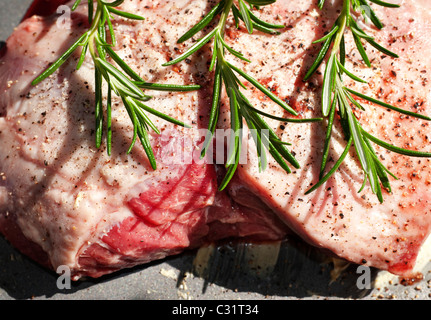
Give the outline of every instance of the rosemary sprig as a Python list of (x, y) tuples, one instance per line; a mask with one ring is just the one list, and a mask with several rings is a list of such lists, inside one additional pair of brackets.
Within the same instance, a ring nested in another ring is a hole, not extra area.
[(214, 72), (213, 96), (207, 135), (201, 153), (201, 157), (205, 155), (215, 131), (219, 115), (222, 89), (224, 85), (229, 100), (231, 116), (231, 129), (233, 133), (229, 145), (226, 166), (227, 171), (224, 178), (219, 187), (220, 191), (226, 187), (238, 167), (241, 151), (241, 145), (244, 121), (251, 131), (257, 150), (259, 170), (265, 170), (267, 163), (265, 148), (286, 172), (291, 172), (288, 163), (294, 167), (299, 168), (299, 164), (291, 152), (286, 147), (287, 143), (282, 142), (261, 116), (287, 122), (300, 122), (319, 121), (323, 119), (293, 119), (277, 117), (256, 109), (246, 97), (241, 90), (246, 88), (237, 75), (242, 77), (278, 105), (291, 114), (297, 116), (297, 112), (255, 79), (242, 70), (226, 60), (226, 52), (246, 62), (250, 62), (243, 54), (230, 47), (225, 40), (225, 31), (228, 17), (232, 11), (237, 29), (241, 20), (250, 34), (255, 30), (271, 34), (279, 34), (278, 30), (285, 26), (268, 23), (258, 18), (252, 11), (252, 7), (269, 5), (276, 2), (276, 0), (269, 1), (261, 0), (238, 0), (238, 6), (231, 0), (221, 0), (205, 17), (181, 37), (177, 42), (181, 43), (191, 38), (206, 27), (220, 14), (219, 22), (212, 30), (200, 39), (187, 51), (175, 59), (164, 64), (164, 66), (169, 66), (184, 60), (196, 52), (213, 39), (213, 52), (209, 70)]
[[(360, 13), (364, 18), (368, 19), (380, 30), (383, 26), (367, 0), (344, 0), (342, 11), (329, 33), (315, 42), (323, 42), (322, 47), (315, 61), (305, 76), (305, 80), (309, 79), (330, 52), (327, 60), (323, 79), (322, 92), (322, 113), (328, 120), (327, 128), (320, 171), (320, 180), (305, 193), (308, 194), (314, 191), (327, 181), (337, 170), (344, 160), (353, 144), (364, 174), (364, 181), (358, 192), (362, 191), (368, 180), (372, 191), (377, 197), (379, 201), (383, 203), (382, 185), (388, 192), (392, 192), (388, 176), (398, 179), (382, 164), (372, 146), (371, 142), (396, 153), (414, 157), (431, 157), (431, 153), (408, 150), (391, 145), (381, 140), (364, 130), (353, 112), (352, 106), (362, 111), (366, 110), (355, 97), (363, 99), (380, 106), (414, 117), (430, 121), (431, 118), (393, 106), (346, 87), (343, 82), (343, 74), (357, 82), (366, 83), (366, 81), (350, 72), (345, 66), (346, 55), (344, 34), (346, 29), (350, 29), (357, 49), (366, 65), (372, 66), (361, 40), (364, 40), (381, 52), (395, 58), (399, 56), (375, 42), (373, 38), (364, 32), (358, 25), (352, 14), (352, 10)], [(333, 167), (325, 174), (335, 115), (337, 112), (347, 142), (344, 151)], [(378, 0), (369, 0), (375, 4), (393, 8), (399, 6)], [(325, 0), (320, 0), (318, 4), (321, 9), (324, 4)]]
[[(133, 20), (144, 20), (143, 17), (116, 9), (125, 0), (116, 0), (112, 2), (97, 0), (97, 6), (94, 10), (93, 0), (88, 0), (88, 16), (90, 27), (65, 53), (33, 81), (31, 85), (36, 85), (55, 72), (81, 46), (82, 50), (76, 67), (77, 71), (82, 65), (88, 52), (91, 57), (95, 67), (95, 117), (96, 147), (101, 147), (104, 128), (104, 114), (102, 85), (105, 80), (108, 86), (106, 109), (106, 127), (107, 153), (111, 155), (112, 131), (112, 91), (116, 94), (122, 101), (133, 124), (134, 129), (132, 142), (128, 150), (129, 154), (138, 138), (144, 148), (153, 169), (157, 168), (156, 161), (151, 146), (148, 133), (150, 128), (159, 135), (160, 132), (146, 113), (150, 113), (160, 118), (180, 126), (189, 127), (185, 124), (144, 104), (152, 97), (143, 93), (142, 89), (166, 91), (189, 91), (199, 89), (198, 85), (176, 85), (149, 83), (145, 81), (124, 61), (118, 55), (113, 49), (117, 45), (112, 20), (114, 15)], [(71, 9), (75, 11), (82, 0), (76, 0)], [(109, 61), (114, 60), (118, 67)]]

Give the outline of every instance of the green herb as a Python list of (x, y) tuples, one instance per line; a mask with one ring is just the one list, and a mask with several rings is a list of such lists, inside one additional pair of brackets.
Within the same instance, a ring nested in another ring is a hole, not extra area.
[[(329, 56), (327, 60), (323, 79), (322, 92), (322, 114), (328, 119), (328, 123), (324, 146), (323, 155), (320, 171), (320, 180), (306, 192), (307, 194), (314, 191), (327, 181), (337, 170), (347, 155), (353, 144), (365, 176), (362, 186), (359, 190), (361, 193), (368, 180), (372, 190), (380, 202), (383, 202), (382, 185), (388, 192), (392, 192), (388, 176), (396, 177), (381, 163), (374, 150), (371, 142), (396, 153), (416, 157), (431, 157), (430, 153), (408, 150), (397, 147), (380, 140), (363, 129), (353, 111), (352, 106), (360, 110), (365, 110), (355, 97), (360, 98), (389, 109), (414, 117), (426, 120), (431, 120), (431, 118), (393, 106), (346, 87), (343, 82), (343, 74), (357, 82), (365, 83), (366, 81), (353, 74), (345, 66), (345, 43), (344, 34), (346, 29), (350, 29), (357, 49), (366, 65), (372, 66), (362, 43), (364, 40), (384, 54), (396, 58), (396, 54), (376, 43), (373, 38), (367, 34), (358, 25), (352, 11), (358, 12), (366, 19), (372, 22), (377, 28), (381, 29), (383, 25), (367, 0), (344, 0), (342, 11), (329, 33), (315, 42), (323, 42), (322, 47), (315, 61), (305, 76), (305, 80), (308, 80), (324, 60), (329, 51)], [(333, 167), (325, 174), (335, 115), (338, 113), (341, 124), (347, 143), (343, 153)], [(374, 4), (394, 8), (399, 6), (377, 0), (369, 0)], [(324, 4), (325, 0), (320, 0), (318, 4), (321, 9)]]
[(226, 24), (231, 11), (238, 29), (241, 20), (250, 34), (255, 30), (271, 34), (279, 34), (278, 30), (285, 26), (268, 23), (258, 18), (253, 12), (253, 8), (272, 4), (277, 1), (239, 0), (237, 7), (232, 0), (222, 0), (199, 22), (181, 37), (177, 42), (181, 43), (191, 38), (210, 24), (214, 19), (220, 15), (219, 21), (213, 29), (199, 40), (186, 52), (163, 66), (169, 66), (184, 60), (196, 52), (213, 39), (213, 52), (209, 70), (214, 72), (213, 96), (207, 135), (202, 149), (201, 156), (205, 155), (215, 131), (218, 119), (223, 85), (229, 99), (231, 118), (231, 128), (234, 134), (229, 145), (226, 166), (227, 172), (219, 187), (220, 191), (226, 187), (238, 167), (241, 151), (243, 125), (244, 121), (251, 130), (256, 146), (260, 170), (265, 170), (267, 162), (265, 148), (286, 172), (291, 172), (288, 163), (299, 169), (299, 164), (293, 155), (286, 147), (287, 143), (282, 142), (261, 116), (288, 122), (300, 122), (319, 121), (323, 119), (294, 119), (277, 117), (256, 109), (246, 97), (240, 89), (247, 89), (238, 77), (238, 74), (282, 108), (291, 114), (297, 116), (297, 112), (255, 79), (237, 67), (226, 60), (226, 52), (243, 61), (250, 62), (243, 54), (230, 47), (225, 40)]
[[(143, 93), (142, 89), (169, 91), (189, 91), (199, 89), (195, 84), (191, 86), (147, 83), (118, 56), (113, 49), (116, 45), (116, 40), (112, 20), (114, 15), (133, 20), (145, 20), (140, 16), (114, 8), (122, 4), (125, 0), (118, 0), (111, 2), (97, 0), (97, 6), (95, 10), (93, 0), (88, 0), (88, 15), (90, 27), (64, 54), (31, 83), (35, 86), (52, 74), (80, 47), (83, 48), (76, 68), (79, 69), (82, 65), (88, 52), (90, 54), (95, 67), (95, 117), (96, 147), (101, 147), (104, 128), (104, 112), (102, 87), (104, 80), (107, 84), (106, 127), (107, 151), (111, 155), (112, 131), (111, 127), (112, 117), (112, 92), (121, 98), (134, 127), (133, 139), (128, 151), (130, 153), (137, 139), (139, 138), (149, 159), (152, 168), (156, 169), (156, 161), (150, 143), (148, 132), (151, 127), (157, 134), (161, 133), (147, 115), (147, 112), (177, 125), (189, 127), (185, 124), (148, 106), (144, 103), (152, 98)], [(82, 0), (78, 0), (72, 5), (72, 10), (76, 9)], [(110, 60), (118, 64), (116, 68)]]

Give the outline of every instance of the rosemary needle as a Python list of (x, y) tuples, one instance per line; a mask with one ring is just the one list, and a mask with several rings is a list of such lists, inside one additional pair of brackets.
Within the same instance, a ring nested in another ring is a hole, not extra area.
[[(431, 118), (393, 106), (346, 87), (343, 82), (343, 74), (357, 82), (367, 82), (348, 70), (345, 66), (345, 43), (344, 34), (346, 29), (350, 29), (357, 49), (366, 65), (371, 66), (370, 62), (362, 42), (364, 40), (381, 52), (394, 58), (399, 56), (383, 47), (359, 27), (353, 15), (352, 10), (360, 13), (364, 18), (369, 20), (379, 29), (383, 28), (383, 24), (372, 9), (368, 0), (344, 0), (342, 11), (329, 33), (314, 43), (324, 42), (316, 59), (308, 71), (304, 80), (308, 80), (330, 52), (327, 60), (323, 78), (322, 93), (322, 112), (324, 117), (328, 118), (328, 122), (320, 171), (320, 180), (305, 193), (308, 194), (320, 187), (335, 173), (344, 160), (353, 144), (364, 174), (364, 180), (359, 192), (363, 190), (368, 180), (372, 190), (377, 197), (379, 201), (383, 203), (382, 185), (388, 192), (392, 192), (388, 176), (396, 177), (381, 162), (374, 151), (371, 142), (396, 153), (414, 157), (431, 157), (431, 153), (414, 151), (401, 148), (392, 145), (379, 139), (363, 129), (352, 109), (352, 104), (359, 110), (366, 110), (355, 97), (363, 99), (377, 105), (414, 117), (429, 121)], [(333, 167), (325, 174), (329, 151), (331, 136), (336, 111), (338, 114), (345, 137), (348, 141), (343, 152)], [(394, 8), (399, 6), (378, 0), (370, 0), (373, 4)], [(318, 6), (322, 8), (326, 0), (319, 0)]]
[(288, 163), (294, 167), (299, 168), (299, 164), (291, 152), (286, 147), (287, 143), (282, 142), (261, 116), (283, 121), (301, 122), (319, 121), (323, 119), (290, 119), (273, 116), (255, 108), (242, 92), (245, 87), (239, 79), (237, 75), (241, 76), (282, 108), (291, 114), (296, 116), (297, 112), (255, 79), (251, 76), (226, 60), (226, 52), (246, 62), (251, 62), (239, 52), (230, 47), (225, 40), (225, 32), (227, 20), (232, 11), (237, 29), (241, 20), (250, 34), (255, 30), (271, 34), (279, 34), (279, 30), (285, 26), (268, 23), (262, 20), (253, 13), (252, 8), (258, 6), (263, 6), (275, 3), (277, 1), (253, 0), (238, 0), (238, 7), (234, 4), (233, 0), (221, 0), (192, 28), (179, 38), (178, 43), (183, 42), (191, 38), (211, 23), (216, 17), (220, 15), (219, 21), (215, 28), (200, 39), (188, 50), (176, 58), (163, 65), (168, 66), (181, 62), (199, 50), (213, 39), (213, 53), (209, 69), (214, 72), (213, 96), (207, 135), (201, 153), (202, 158), (206, 153), (214, 135), (219, 115), (219, 109), (221, 101), (221, 95), (223, 84), (229, 100), (231, 119), (230, 125), (233, 133), (229, 145), (226, 163), (226, 174), (219, 187), (222, 191), (228, 184), (238, 167), (242, 145), (243, 121), (248, 126), (256, 146), (260, 170), (265, 170), (267, 162), (265, 152), (265, 147), (285, 172), (291, 172)]
[[(106, 125), (107, 153), (111, 155), (112, 133), (112, 93), (116, 94), (122, 101), (133, 124), (134, 129), (132, 142), (128, 150), (129, 154), (138, 138), (146, 153), (153, 169), (157, 168), (156, 161), (151, 146), (148, 133), (150, 128), (158, 134), (161, 133), (145, 113), (150, 113), (160, 118), (180, 126), (190, 127), (182, 122), (152, 108), (145, 104), (151, 97), (143, 93), (142, 89), (165, 91), (186, 91), (197, 90), (201, 86), (193, 85), (178, 85), (147, 83), (124, 61), (117, 54), (113, 49), (117, 45), (112, 20), (114, 15), (133, 20), (144, 20), (143, 17), (116, 9), (125, 0), (116, 0), (112, 2), (97, 0), (97, 5), (95, 9), (93, 0), (88, 0), (88, 16), (90, 28), (74, 42), (72, 46), (58, 59), (32, 82), (32, 85), (36, 85), (55, 72), (80, 46), (82, 50), (76, 68), (79, 69), (82, 65), (88, 52), (90, 54), (95, 67), (95, 119), (96, 147), (101, 147), (104, 128), (104, 115), (102, 86), (104, 81), (108, 86), (106, 112)], [(71, 9), (76, 10), (82, 0), (76, 0)], [(109, 61), (111, 59), (116, 63), (117, 67)]]

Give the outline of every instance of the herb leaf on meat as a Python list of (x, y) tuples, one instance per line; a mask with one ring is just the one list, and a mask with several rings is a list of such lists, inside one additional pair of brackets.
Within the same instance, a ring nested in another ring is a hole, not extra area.
[[(380, 202), (383, 202), (382, 185), (389, 193), (391, 189), (389, 177), (397, 178), (381, 162), (373, 148), (371, 142), (396, 153), (414, 157), (431, 157), (431, 153), (408, 150), (391, 145), (381, 140), (364, 130), (354, 113), (352, 105), (358, 110), (365, 111), (358, 98), (403, 114), (429, 121), (431, 118), (393, 106), (346, 87), (343, 81), (343, 75), (357, 82), (366, 83), (366, 81), (350, 72), (345, 66), (346, 55), (344, 34), (347, 29), (351, 31), (356, 47), (359, 52), (364, 63), (370, 68), (371, 64), (362, 42), (365, 41), (382, 53), (391, 57), (398, 58), (396, 54), (380, 45), (359, 26), (351, 11), (359, 12), (364, 18), (369, 20), (379, 29), (383, 28), (383, 24), (372, 9), (368, 0), (344, 0), (342, 10), (329, 33), (314, 43), (323, 42), (321, 49), (305, 77), (305, 81), (309, 79), (318, 68), (328, 54), (323, 78), (322, 93), (322, 112), (324, 117), (328, 119), (327, 131), (324, 144), (323, 155), (320, 171), (320, 180), (305, 193), (309, 194), (324, 184), (337, 170), (344, 160), (353, 144), (364, 174), (364, 180), (359, 192), (363, 190), (368, 180), (372, 190)], [(344, 150), (334, 165), (325, 175), (334, 121), (337, 112), (347, 142)], [(394, 8), (399, 6), (378, 0), (370, 0), (373, 4)], [(318, 7), (323, 8), (325, 0), (319, 0)]]
[[(118, 0), (111, 2), (97, 0), (97, 5), (95, 9), (93, 0), (88, 0), (88, 16), (90, 27), (64, 54), (33, 81), (31, 85), (36, 85), (55, 72), (79, 47), (83, 48), (76, 67), (78, 70), (82, 65), (88, 52), (95, 66), (95, 117), (96, 147), (101, 147), (104, 128), (104, 114), (102, 85), (105, 81), (108, 87), (106, 109), (106, 127), (107, 153), (111, 155), (112, 131), (111, 127), (112, 117), (112, 92), (119, 96), (133, 124), (134, 129), (132, 142), (128, 150), (129, 154), (138, 138), (144, 148), (153, 169), (157, 168), (156, 161), (150, 143), (148, 132), (150, 128), (160, 135), (160, 132), (147, 115), (147, 112), (177, 125), (189, 127), (185, 124), (144, 104), (152, 97), (143, 93), (142, 89), (166, 91), (186, 91), (197, 90), (201, 86), (193, 85), (176, 85), (149, 83), (143, 80), (113, 49), (116, 45), (116, 40), (112, 20), (114, 15), (133, 20), (144, 20), (143, 17), (117, 9), (125, 0)], [(71, 9), (75, 11), (82, 0), (76, 0)], [(110, 62), (112, 59), (117, 65)]]
[(287, 147), (287, 143), (281, 141), (262, 117), (266, 117), (287, 122), (302, 122), (321, 121), (321, 118), (311, 119), (301, 119), (277, 117), (256, 109), (240, 89), (246, 89), (238, 76), (242, 77), (278, 105), (292, 115), (297, 116), (297, 112), (250, 75), (226, 60), (226, 54), (228, 53), (245, 62), (250, 62), (243, 54), (230, 47), (225, 40), (225, 33), (228, 17), (232, 13), (237, 29), (241, 20), (244, 25), (250, 35), (255, 30), (276, 35), (284, 26), (266, 22), (257, 17), (251, 8), (273, 4), (277, 0), (238, 0), (236, 5), (233, 0), (222, 0), (213, 7), (201, 20), (177, 41), (181, 43), (191, 38), (206, 27), (220, 15), (219, 20), (214, 29), (198, 40), (185, 52), (176, 58), (164, 64), (164, 66), (169, 66), (183, 61), (213, 40), (213, 51), (209, 70), (214, 72), (214, 79), (212, 105), (208, 127), (208, 133), (201, 151), (201, 156), (205, 156), (215, 132), (220, 110), (222, 88), (224, 87), (229, 100), (231, 119), (230, 127), (233, 132), (226, 163), (227, 172), (219, 187), (221, 191), (227, 186), (238, 166), (241, 152), (242, 135), (244, 122), (255, 133), (251, 135), (255, 141), (259, 162), (259, 170), (265, 170), (266, 164), (265, 148), (285, 171), (291, 173), (288, 163), (297, 169), (301, 166)]

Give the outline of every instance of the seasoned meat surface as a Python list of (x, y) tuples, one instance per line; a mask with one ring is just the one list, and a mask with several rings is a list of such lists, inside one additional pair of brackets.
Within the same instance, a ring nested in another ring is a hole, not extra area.
[[(364, 177), (353, 147), (344, 163), (328, 182), (311, 194), (305, 195), (306, 191), (319, 180), (319, 172), (326, 127), (326, 122), (307, 124), (288, 124), (268, 119), (274, 129), (285, 142), (293, 143), (292, 148), (302, 168), (287, 175), (273, 160), (265, 172), (258, 172), (256, 153), (248, 153), (248, 159), (238, 170), (239, 185), (253, 195), (258, 196), (269, 206), (294, 230), (310, 243), (330, 250), (349, 261), (372, 266), (399, 274), (411, 272), (417, 253), (430, 231), (430, 202), (431, 164), (429, 159), (402, 156), (373, 145), (382, 163), (400, 180), (391, 179), (392, 194), (384, 193), (384, 203), (380, 204), (368, 185), (359, 193)], [(311, 43), (321, 37), (333, 24), (342, 5), (342, 1), (328, 1), (322, 12), (316, 6), (316, 1), (278, 1), (276, 5), (262, 11), (261, 16), (270, 21), (281, 22), (289, 27), (278, 37), (270, 37), (257, 33), (251, 36), (238, 33), (231, 40), (233, 47), (241, 50), (253, 63), (240, 65), (260, 81), (264, 81), (278, 96), (287, 101), (305, 118), (321, 116), (320, 107), (321, 88), (324, 64), (308, 83), (301, 81), (314, 60), (321, 45)], [(426, 1), (403, 2), (401, 9), (391, 9), (375, 6), (376, 12), (386, 26), (380, 32), (366, 23), (364, 28), (381, 44), (398, 54), (400, 58), (396, 59), (385, 56), (369, 45), (364, 44), (372, 64), (371, 69), (365, 66), (348, 31), (346, 34), (347, 68), (366, 80), (368, 84), (358, 84), (345, 77), (348, 87), (402, 108), (430, 116), (430, 84), (428, 80), (430, 57), (429, 23), (431, 16), (430, 3)], [(431, 151), (429, 139), (431, 123), (404, 115), (361, 100), (366, 111), (354, 110), (363, 128), (377, 137), (396, 146), (413, 150)], [(340, 124), (335, 119), (336, 127), (331, 143), (329, 169), (341, 155), (346, 143)], [(288, 116), (277, 106), (252, 91), (247, 95), (254, 104), (269, 113), (280, 116)], [(227, 124), (230, 112), (225, 104), (224, 117), (219, 124)]]
[[(113, 153), (108, 157), (105, 144), (98, 150), (94, 142), (94, 68), (89, 58), (77, 72), (78, 52), (52, 76), (35, 87), (30, 82), (73, 43), (88, 27), (85, 4), (81, 5), (72, 15), (71, 29), (58, 24), (58, 15), (34, 15), (38, 2), (8, 40), (0, 61), (0, 230), (10, 242), (34, 259), (54, 269), (60, 265), (70, 266), (75, 279), (85, 276), (97, 277), (113, 271), (158, 259), (219, 239), (280, 240), (293, 231), (311, 244), (328, 250), (349, 261), (405, 275), (410, 273), (421, 245), (429, 234), (431, 222), (430, 201), (431, 168), (429, 159), (403, 157), (374, 146), (383, 163), (400, 179), (391, 181), (393, 192), (384, 194), (385, 201), (381, 205), (367, 186), (358, 194), (364, 177), (353, 149), (342, 166), (326, 184), (310, 195), (304, 192), (317, 181), (327, 123), (291, 124), (266, 119), (282, 140), (289, 143), (301, 167), (288, 175), (271, 158), (267, 170), (259, 172), (252, 141), (244, 141), (250, 147), (229, 187), (223, 192), (217, 191), (218, 183), (224, 172), (220, 157), (199, 159), (199, 151), (211, 106), (212, 76), (208, 69), (212, 46), (206, 46), (187, 60), (171, 68), (161, 65), (185, 51), (201, 34), (180, 45), (176, 40), (215, 5), (217, 1), (132, 1), (124, 2), (121, 9), (144, 16), (145, 22), (133, 22), (117, 17), (114, 26), (118, 41), (116, 51), (145, 80), (151, 82), (201, 85), (201, 90), (185, 93), (151, 92), (150, 106), (192, 125), (192, 129), (178, 127), (150, 115), (162, 134), (150, 133), (158, 165), (157, 170), (152, 169), (141, 146), (137, 143), (131, 153), (126, 153), (132, 139), (133, 127), (120, 100), (114, 97), (113, 124)], [(255, 12), (265, 20), (286, 26), (277, 37), (255, 31), (251, 36), (242, 26), (238, 31), (230, 19), (226, 41), (252, 61), (248, 63), (229, 57), (230, 61), (253, 76), (292, 106), (304, 118), (320, 117), (322, 69), (307, 82), (302, 80), (321, 46), (311, 43), (322, 36), (333, 23), (342, 1), (328, 1), (322, 12), (313, 0), (281, 1)], [(347, 67), (366, 80), (367, 84), (348, 83), (352, 88), (408, 110), (430, 115), (430, 85), (427, 79), (431, 62), (429, 39), (430, 3), (424, 0), (403, 3), (403, 9), (374, 8), (386, 26), (380, 31), (366, 26), (377, 41), (400, 55), (399, 60), (384, 56), (371, 47), (366, 47), (372, 62), (372, 68), (365, 68), (351, 38), (347, 35)], [(401, 115), (364, 101), (366, 112), (354, 111), (364, 128), (381, 139), (404, 148), (429, 151), (429, 122)], [(244, 93), (256, 107), (274, 115), (288, 117), (280, 108), (252, 87)], [(337, 160), (345, 144), (341, 129), (338, 123), (332, 140), (329, 166)], [(225, 94), (222, 99), (219, 130), (229, 129), (229, 104)]]
[[(79, 71), (75, 70), (79, 51), (51, 77), (36, 86), (31, 86), (31, 81), (73, 43), (87, 28), (86, 6), (81, 6), (72, 16), (71, 29), (57, 23), (57, 15), (45, 17), (31, 16), (20, 25), (7, 41), (7, 47), (0, 62), (0, 147), (2, 151), (0, 193), (0, 230), (13, 244), (39, 262), (54, 268), (63, 265), (69, 266), (75, 279), (84, 276), (97, 277), (116, 270), (159, 259), (199, 246), (203, 243), (232, 237), (242, 237), (270, 240), (283, 238), (287, 229), (268, 207), (252, 210), (232, 201), (225, 192), (217, 193), (217, 174), (215, 166), (199, 159), (198, 145), (201, 140), (198, 129), (205, 126), (209, 106), (206, 91), (183, 93), (151, 92), (153, 99), (147, 104), (196, 127), (186, 129), (149, 115), (160, 131), (160, 135), (151, 132), (151, 140), (157, 161), (157, 169), (153, 170), (141, 145), (137, 143), (131, 153), (127, 153), (133, 134), (133, 128), (126, 111), (118, 98), (114, 96), (112, 156), (107, 156), (106, 145), (95, 149), (94, 124), (94, 71), (92, 62), (89, 58)], [(161, 67), (178, 38), (187, 26), (183, 21), (169, 21), (180, 8), (190, 7), (197, 17), (206, 9), (205, 3), (182, 1), (166, 1), (154, 6), (152, 1), (128, 1), (124, 9), (146, 17), (146, 24), (118, 19), (115, 24), (119, 54), (148, 82), (187, 84), (210, 81), (202, 77), (205, 61), (199, 58), (191, 64), (169, 69)]]

